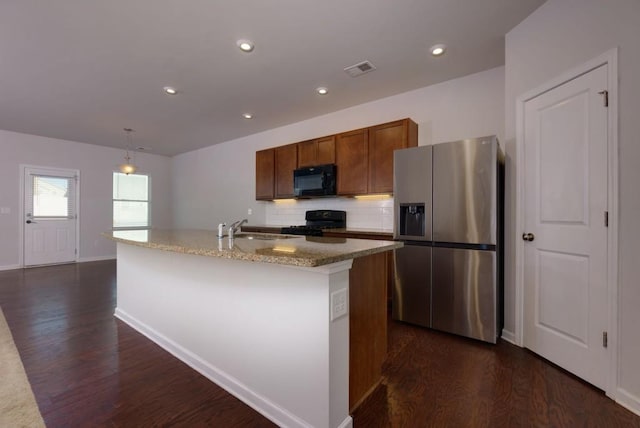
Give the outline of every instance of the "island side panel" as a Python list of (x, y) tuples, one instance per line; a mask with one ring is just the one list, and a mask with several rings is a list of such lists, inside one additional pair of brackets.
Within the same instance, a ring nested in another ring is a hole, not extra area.
[(372, 392), (382, 379), (382, 366), (387, 356), (387, 253), (380, 253), (354, 259), (350, 275), (350, 365), (349, 406), (351, 412)]
[(348, 383), (349, 323), (347, 316), (330, 321), (330, 292), (349, 287), (350, 260), (317, 268), (304, 268), (191, 255), (146, 248), (118, 243), (117, 316), (222, 387), (280, 425), (325, 427), (352, 426), (348, 412)]

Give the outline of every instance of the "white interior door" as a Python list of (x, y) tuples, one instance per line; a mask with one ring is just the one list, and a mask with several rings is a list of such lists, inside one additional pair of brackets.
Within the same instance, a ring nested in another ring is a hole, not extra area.
[(28, 266), (74, 262), (77, 256), (76, 246), (77, 214), (76, 209), (77, 187), (77, 171), (54, 170), (24, 167), (24, 174), (24, 265)]
[(524, 208), (524, 321), (523, 338), (524, 346), (602, 389), (606, 389), (608, 374), (608, 358), (603, 337), (607, 329), (607, 232), (605, 222), (607, 206), (607, 116), (603, 91), (607, 89), (607, 64), (595, 69), (525, 102), (524, 133)]

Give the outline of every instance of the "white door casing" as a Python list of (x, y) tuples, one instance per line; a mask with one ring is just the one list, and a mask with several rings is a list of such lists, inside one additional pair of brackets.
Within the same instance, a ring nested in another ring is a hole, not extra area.
[(520, 145), (519, 172), (521, 181), (518, 206), (521, 214), (520, 233), (533, 233), (534, 241), (520, 241), (519, 290), (521, 309), (520, 315), (521, 344), (602, 389), (608, 390), (611, 358), (603, 343), (603, 332), (610, 330), (610, 246), (610, 237), (605, 222), (605, 214), (609, 209), (610, 173), (608, 169), (610, 148), (607, 143), (610, 132), (605, 95), (598, 93), (608, 89), (608, 65), (606, 61), (521, 101)]
[(23, 167), (23, 199), (24, 203), (23, 212), (23, 266), (32, 266), (73, 262), (77, 260), (77, 241), (78, 171), (35, 167)]

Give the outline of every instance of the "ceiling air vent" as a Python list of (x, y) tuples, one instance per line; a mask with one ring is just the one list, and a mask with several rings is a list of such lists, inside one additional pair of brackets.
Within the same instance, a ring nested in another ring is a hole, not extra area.
[(343, 70), (352, 77), (356, 77), (371, 71), (374, 71), (376, 68), (371, 62), (367, 61), (362, 62), (348, 67)]

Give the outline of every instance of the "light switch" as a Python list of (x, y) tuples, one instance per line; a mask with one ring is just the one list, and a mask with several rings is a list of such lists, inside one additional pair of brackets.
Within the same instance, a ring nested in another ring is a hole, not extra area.
[(5, 214), (10, 214), (11, 210), (10, 211), (10, 207), (0, 207), (0, 214), (7, 215)]

